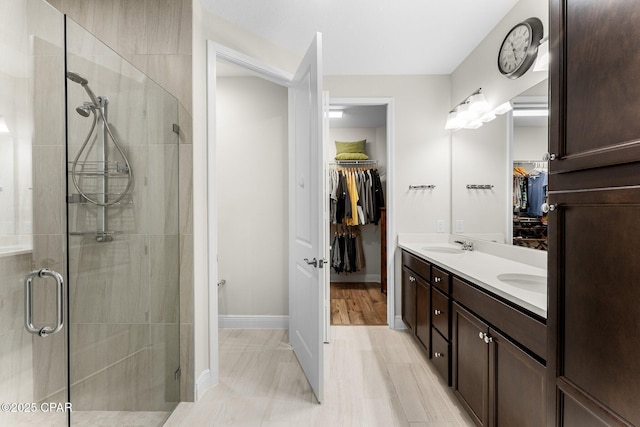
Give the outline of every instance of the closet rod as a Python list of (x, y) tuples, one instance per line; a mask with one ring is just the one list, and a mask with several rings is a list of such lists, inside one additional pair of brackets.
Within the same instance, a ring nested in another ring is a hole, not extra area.
[(378, 160), (347, 160), (343, 161), (337, 161), (329, 163), (330, 166), (356, 166), (354, 165), (363, 166), (374, 166), (378, 164)]

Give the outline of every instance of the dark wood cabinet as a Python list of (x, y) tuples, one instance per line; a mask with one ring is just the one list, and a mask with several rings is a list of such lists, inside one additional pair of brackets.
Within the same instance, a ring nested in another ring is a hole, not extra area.
[(472, 313), (454, 302), (453, 307), (453, 362), (453, 388), (456, 395), (471, 415), (475, 423), (480, 426), (501, 426), (540, 427), (545, 425), (546, 413), (546, 370), (542, 364)]
[(453, 374), (452, 383), (453, 391), (478, 426), (489, 426), (489, 352), (487, 343), (485, 343), (484, 338), (488, 332), (488, 325), (477, 317), (454, 302), (452, 310), (452, 345), (453, 349), (452, 368)]
[(489, 416), (489, 425), (494, 426), (543, 427), (546, 421), (546, 374), (545, 367), (498, 332), (489, 328), (489, 399), (490, 403)]
[(402, 320), (408, 329), (415, 335), (416, 317), (416, 291), (417, 281), (415, 273), (403, 266), (402, 275), (402, 290), (401, 313)]
[(640, 85), (637, 75), (640, 68), (640, 16), (640, 3), (636, 0), (551, 0), (550, 5), (550, 43), (552, 60), (550, 67), (550, 152), (557, 156), (549, 165), (549, 202), (555, 209), (549, 215), (549, 306), (548, 317), (549, 341), (547, 411), (547, 425), (563, 426), (640, 425), (640, 371), (637, 367), (640, 350), (640, 253), (637, 248), (640, 237), (640, 146)]
[(431, 293), (430, 284), (424, 281), (418, 276), (416, 279), (416, 324), (415, 333), (416, 337), (428, 355), (430, 354), (431, 338), (431, 320), (430, 316), (431, 304)]

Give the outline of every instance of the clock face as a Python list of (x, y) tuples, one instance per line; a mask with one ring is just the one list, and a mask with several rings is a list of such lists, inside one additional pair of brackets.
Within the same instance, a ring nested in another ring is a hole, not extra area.
[(522, 22), (514, 27), (509, 31), (502, 44), (498, 56), (498, 67), (501, 73), (510, 78), (514, 79), (523, 75), (530, 67), (533, 63), (537, 54), (537, 49), (543, 34), (542, 22), (536, 18), (531, 18)]
[(522, 24), (517, 26), (509, 33), (504, 41), (500, 51), (499, 59), (500, 63), (500, 68), (507, 74), (513, 73), (515, 71), (521, 66), (526, 58), (528, 49), (531, 41), (531, 31), (527, 25)]

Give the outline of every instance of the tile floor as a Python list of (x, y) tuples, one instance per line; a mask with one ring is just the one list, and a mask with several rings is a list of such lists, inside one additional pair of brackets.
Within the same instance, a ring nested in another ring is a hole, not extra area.
[(448, 427), (474, 426), (472, 422), (409, 335), (405, 332), (390, 329), (386, 326), (332, 326), (332, 343), (325, 345), (325, 395), (322, 404), (317, 404), (288, 342), (286, 330), (244, 330), (232, 329), (220, 330), (220, 383), (209, 391), (196, 403), (181, 403), (165, 425), (169, 427), (180, 426), (201, 426), (326, 427), (371, 426)]

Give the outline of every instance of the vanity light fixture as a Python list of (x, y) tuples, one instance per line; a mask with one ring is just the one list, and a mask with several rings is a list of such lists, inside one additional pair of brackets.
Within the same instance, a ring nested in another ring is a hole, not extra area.
[(445, 129), (450, 130), (457, 130), (463, 128), (475, 129), (482, 126), (483, 120), (482, 120), (489, 111), (489, 106), (484, 95), (481, 92), (481, 88), (480, 88), (467, 97), (464, 101), (460, 103), (449, 112), (445, 126)]
[(343, 117), (343, 111), (341, 110), (330, 110), (328, 114), (328, 116), (330, 119), (337, 118), (339, 119)]
[(10, 133), (6, 122), (3, 116), (0, 116), (0, 134), (8, 134)]

